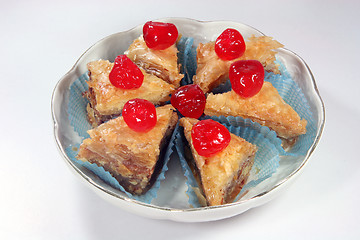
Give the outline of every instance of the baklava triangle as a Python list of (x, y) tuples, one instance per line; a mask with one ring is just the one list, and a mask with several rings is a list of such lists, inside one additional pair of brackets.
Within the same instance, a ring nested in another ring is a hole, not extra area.
[(240, 60), (257, 60), (261, 62), (266, 71), (271, 71), (275, 73), (279, 73), (278, 66), (274, 63), (276, 59), (275, 57), (277, 48), (283, 47), (283, 45), (267, 36), (262, 36), (258, 37), (252, 36), (246, 42), (246, 49), (243, 55), (236, 59), (229, 61), (224, 61), (218, 57), (215, 51), (215, 42), (209, 42), (205, 44), (200, 43), (197, 48), (197, 67), (196, 74), (193, 78), (193, 82), (199, 86), (206, 93), (211, 91), (222, 83), (228, 79), (228, 74), (230, 66), (233, 62)]
[(170, 100), (171, 93), (175, 90), (174, 86), (153, 75), (148, 73), (141, 69), (144, 75), (144, 79), (140, 88), (134, 89), (120, 89), (112, 85), (109, 79), (109, 75), (115, 63), (112, 63), (107, 60), (98, 60), (88, 63), (87, 65), (89, 73), (89, 81), (87, 81), (89, 88), (85, 95), (89, 100), (89, 105), (87, 106), (88, 118), (93, 127), (95, 127), (112, 118), (120, 115), (124, 105), (127, 101), (136, 98), (147, 99), (155, 105), (161, 105)]
[(275, 131), (279, 137), (292, 142), (300, 135), (305, 134), (307, 122), (305, 119), (301, 119), (297, 112), (288, 104), (282, 99), (275, 87), (269, 82), (264, 82), (264, 83), (259, 93), (252, 97), (248, 98), (243, 98), (232, 90), (228, 92), (216, 94), (211, 93), (207, 96), (205, 109), (204, 112), (207, 115), (222, 116), (239, 116), (245, 119), (247, 118), (264, 126), (266, 126)]
[(191, 134), (193, 125), (197, 123), (198, 119), (188, 118), (180, 118), (180, 124), (184, 129), (184, 135), (188, 144), (185, 148), (186, 159), (199, 185), (201, 194), (199, 197), (199, 203), (204, 196), (205, 201), (203, 205), (211, 206), (220, 205), (233, 202), (233, 201), (240, 192), (243, 186), (245, 185), (253, 165), (257, 147), (243, 139), (231, 133), (231, 139), (229, 145), (224, 149), (214, 155), (207, 157), (199, 155), (193, 146)]
[(180, 67), (178, 64), (178, 59), (177, 55), (178, 51), (175, 44), (163, 50), (158, 50), (150, 49), (146, 44), (142, 35), (138, 38), (132, 43), (129, 47), (125, 54), (134, 62), (139, 66), (144, 69), (148, 72), (155, 75), (176, 87), (180, 87), (180, 82), (184, 75), (180, 73)]
[(77, 157), (80, 160), (94, 163), (108, 171), (123, 186), (125, 190), (133, 194), (143, 194), (149, 189), (161, 170), (163, 165), (163, 155), (172, 133), (176, 125), (178, 117), (171, 104), (160, 107), (156, 108), (157, 118), (157, 122), (154, 128), (147, 132), (136, 132), (129, 128), (125, 122), (122, 116), (108, 121), (95, 128), (88, 131), (90, 138), (85, 139), (81, 145)]

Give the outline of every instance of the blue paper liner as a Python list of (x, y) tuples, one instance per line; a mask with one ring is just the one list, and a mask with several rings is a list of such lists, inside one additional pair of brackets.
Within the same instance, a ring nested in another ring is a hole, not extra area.
[(70, 89), (68, 108), (68, 112), (69, 116), (70, 124), (74, 129), (74, 130), (80, 137), (84, 138), (88, 138), (90, 135), (86, 132), (91, 129), (91, 125), (88, 121), (86, 107), (89, 102), (83, 95), (88, 89), (88, 84), (85, 82), (89, 80), (88, 72), (83, 74), (76, 80), (71, 84)]
[[(279, 148), (281, 144), (280, 140), (276, 136), (275, 132), (269, 130), (269, 129), (251, 121), (252, 120), (230, 117), (227, 118), (223, 117), (213, 117), (205, 116), (206, 119), (210, 118), (211, 119), (219, 122), (225, 126), (232, 133), (257, 146), (258, 150), (255, 156), (254, 163), (248, 181), (236, 198), (235, 201), (239, 200), (240, 196), (249, 189), (257, 185), (261, 182), (272, 176), (272, 175), (278, 168), (280, 159), (279, 156)], [(189, 205), (196, 208), (201, 206), (196, 192), (199, 187), (187, 162), (185, 157), (184, 148), (187, 141), (184, 135), (182, 127), (178, 127), (175, 131), (175, 145), (184, 174), (187, 179), (186, 183), (188, 187), (187, 194), (189, 198)]]
[[(316, 134), (316, 124), (308, 103), (301, 89), (293, 79), (282, 62), (276, 59), (276, 62), (279, 66), (280, 74), (275, 74), (272, 72), (265, 72), (265, 79), (263, 80), (270, 82), (276, 88), (283, 100), (293, 108), (299, 115), (299, 116), (307, 121), (307, 133), (303, 135), (299, 136), (298, 140), (290, 150), (286, 151), (282, 148), (281, 154), (294, 156), (299, 155), (305, 155), (314, 141)], [(197, 64), (196, 66), (196, 50), (191, 41), (187, 40), (184, 49), (187, 49), (187, 54), (183, 57), (188, 58), (183, 61), (187, 64), (183, 67), (187, 72), (186, 84), (193, 84), (192, 78), (196, 73)], [(231, 90), (231, 84), (229, 80), (212, 90), (214, 94), (229, 91)]]
[(179, 41), (177, 45), (179, 51), (178, 58), (179, 56), (179, 61), (181, 65), (181, 71), (183, 72), (184, 76), (184, 77), (181, 81), (181, 85), (185, 85), (192, 84), (192, 79), (193, 77), (196, 73), (197, 64), (196, 59), (196, 48), (197, 47), (193, 46), (194, 39), (190, 37), (182, 37)]
[[(90, 170), (102, 180), (113, 187), (123, 192), (130, 198), (146, 203), (150, 203), (155, 198), (160, 187), (160, 182), (165, 179), (165, 173), (168, 169), (167, 164), (173, 151), (173, 141), (171, 139), (164, 155), (164, 164), (160, 173), (157, 179), (154, 183), (151, 189), (148, 190), (145, 194), (138, 196), (139, 195), (134, 195), (126, 191), (111, 174), (98, 165), (85, 162), (76, 159), (80, 143), (68, 146), (65, 151), (70, 160), (81, 166), (83, 166)], [(70, 90), (68, 107), (68, 111), (70, 123), (76, 133), (83, 139), (89, 138), (87, 131), (91, 129), (91, 125), (88, 121), (86, 108), (88, 101), (83, 95), (84, 92), (88, 90), (88, 86), (86, 82), (88, 79), (88, 73), (84, 73), (70, 86)]]
[(313, 143), (316, 136), (316, 124), (308, 102), (300, 87), (298, 85), (292, 78), (286, 69), (283, 63), (277, 60), (281, 74), (275, 74), (271, 72), (269, 73), (267, 72), (265, 76), (265, 81), (269, 82), (278, 90), (279, 94), (284, 100), (288, 104), (298, 113), (301, 118), (307, 121), (306, 131), (307, 130), (306, 134), (299, 136), (297, 141), (291, 149), (286, 152), (283, 152), (284, 155), (305, 155)]

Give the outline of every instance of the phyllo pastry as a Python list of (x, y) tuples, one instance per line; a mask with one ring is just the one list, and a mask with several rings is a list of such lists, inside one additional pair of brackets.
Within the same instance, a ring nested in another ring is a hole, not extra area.
[(87, 65), (89, 72), (89, 79), (88, 83), (89, 89), (85, 94), (90, 103), (87, 107), (88, 116), (89, 120), (93, 127), (95, 127), (108, 120), (114, 117), (119, 116), (125, 103), (130, 99), (139, 98), (148, 100), (156, 105), (161, 105), (170, 99), (170, 95), (176, 87), (151, 74), (147, 73), (142, 69), (141, 70), (144, 75), (144, 79), (141, 87), (134, 89), (120, 89), (111, 84), (109, 79), (109, 75), (115, 63), (112, 63), (107, 60), (99, 60), (88, 63)]
[(178, 64), (178, 58), (177, 56), (178, 50), (176, 47), (176, 43), (167, 48), (163, 50), (150, 49), (146, 44), (142, 35), (139, 38), (135, 39), (128, 49), (125, 53), (129, 58), (139, 66), (144, 69), (148, 72), (153, 74), (164, 80), (169, 83), (174, 85), (175, 87), (179, 87), (181, 79), (185, 76), (180, 73), (180, 67)]
[(289, 144), (294, 142), (298, 136), (306, 133), (306, 128), (307, 122), (305, 119), (301, 119), (295, 110), (283, 100), (273, 85), (269, 82), (264, 82), (264, 83), (260, 91), (254, 96), (247, 98), (243, 98), (232, 90), (228, 92), (217, 94), (210, 93), (207, 97), (204, 113), (207, 115), (224, 116), (239, 116), (243, 118), (247, 118), (262, 125), (266, 126), (275, 131), (279, 137), (288, 141), (284, 142)]
[(199, 203), (204, 197), (206, 201), (201, 204), (211, 206), (220, 205), (233, 202), (236, 197), (246, 183), (251, 169), (253, 165), (257, 147), (243, 139), (231, 133), (230, 134), (231, 139), (226, 147), (213, 155), (207, 156), (200, 155), (195, 148), (192, 136), (192, 131), (198, 120), (191, 118), (180, 118), (180, 124), (184, 129), (184, 134), (188, 144), (185, 148), (185, 153), (186, 159), (199, 185), (201, 194), (199, 197)]
[(278, 66), (274, 63), (275, 61), (276, 49), (284, 46), (269, 36), (262, 36), (258, 37), (252, 36), (246, 42), (246, 50), (242, 56), (233, 60), (226, 61), (219, 58), (215, 51), (215, 42), (209, 42), (205, 44), (200, 43), (197, 48), (197, 67), (196, 74), (193, 78), (193, 82), (199, 86), (206, 93), (211, 91), (219, 85), (227, 80), (230, 66), (234, 62), (240, 60), (257, 60), (263, 64), (265, 71), (271, 71), (275, 73), (279, 73)]
[(137, 132), (128, 127), (122, 116), (111, 120), (95, 128), (88, 131), (90, 138), (84, 140), (80, 147), (77, 159), (97, 164), (102, 167), (112, 175), (120, 184), (127, 191), (133, 194), (144, 194), (151, 186), (155, 180), (163, 165), (163, 155), (171, 135), (176, 125), (178, 118), (171, 105), (167, 105), (156, 108), (157, 120), (156, 124), (152, 129), (147, 132)]

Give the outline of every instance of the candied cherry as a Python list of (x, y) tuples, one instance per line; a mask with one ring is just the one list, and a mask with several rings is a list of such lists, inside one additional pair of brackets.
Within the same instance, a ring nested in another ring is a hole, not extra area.
[(231, 138), (230, 132), (226, 127), (219, 123), (210, 119), (202, 120), (196, 123), (192, 128), (191, 135), (194, 147), (198, 154), (205, 157), (209, 157), (219, 152), (224, 149), (229, 145)]
[(264, 80), (264, 69), (262, 65), (259, 61), (255, 60), (240, 60), (231, 64), (229, 71), (229, 77), (231, 84), (233, 90), (243, 98), (248, 98), (253, 96), (257, 94), (261, 90)]
[(189, 84), (191, 85), (186, 85), (181, 87), (177, 89), (173, 95), (171, 97), (171, 103), (184, 117), (198, 118), (203, 114), (205, 107), (206, 102), (206, 98), (204, 93), (198, 85), (194, 84)]
[(126, 102), (122, 111), (122, 115), (125, 122), (131, 129), (137, 132), (147, 132), (151, 130), (155, 126), (157, 122), (157, 118), (156, 109), (154, 105), (150, 101), (143, 99), (133, 99)]
[(245, 51), (246, 48), (245, 43), (243, 37), (240, 33), (240, 32), (234, 29), (228, 28), (222, 32), (216, 40), (215, 45), (215, 51), (219, 58), (226, 61), (235, 59), (243, 55)]
[(150, 48), (156, 50), (163, 50), (173, 45), (176, 41), (178, 37), (178, 31), (175, 25), (170, 23), (157, 22), (147, 21), (143, 27), (143, 35), (146, 45)]
[(113, 85), (118, 88), (125, 89), (135, 89), (140, 88), (143, 82), (144, 76), (139, 67), (133, 62), (125, 55), (118, 55), (115, 60), (114, 65), (109, 75), (109, 79), (112, 85)]

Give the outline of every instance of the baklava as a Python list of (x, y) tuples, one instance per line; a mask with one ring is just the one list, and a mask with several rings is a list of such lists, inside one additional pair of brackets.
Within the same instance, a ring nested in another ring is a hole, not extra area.
[(136, 89), (120, 89), (112, 85), (109, 79), (109, 75), (115, 63), (112, 63), (107, 60), (98, 60), (88, 63), (87, 65), (89, 73), (89, 81), (87, 81), (89, 88), (85, 95), (89, 99), (89, 103), (87, 107), (88, 118), (92, 126), (95, 127), (110, 119), (120, 115), (124, 104), (129, 100), (136, 98), (146, 99), (156, 105), (161, 105), (170, 100), (170, 95), (176, 89), (173, 85), (168, 83), (154, 75), (148, 73), (142, 69), (141, 70), (144, 75), (144, 79), (140, 88)]
[(163, 165), (163, 155), (165, 151), (172, 133), (178, 120), (178, 116), (171, 105), (167, 105), (156, 108), (157, 120), (156, 126), (147, 132), (137, 132), (129, 128), (125, 122), (122, 116), (108, 121), (95, 128), (88, 131), (90, 138), (85, 139), (81, 145), (77, 157), (80, 160), (94, 163), (108, 171), (120, 184), (126, 191), (137, 195), (144, 194), (151, 186), (155, 180)]
[(193, 126), (199, 121), (197, 119), (189, 118), (180, 118), (180, 124), (184, 129), (184, 135), (188, 144), (185, 150), (186, 159), (199, 185), (201, 192), (205, 199), (205, 205), (210, 206), (220, 205), (233, 202), (236, 197), (246, 183), (253, 165), (255, 156), (257, 150), (256, 146), (239, 137), (234, 134), (230, 133), (231, 139), (229, 144), (227, 147), (213, 155), (206, 157), (199, 155), (194, 147), (191, 135)]
[(215, 52), (215, 42), (209, 42), (205, 44), (201, 43), (197, 46), (197, 53), (196, 57), (197, 61), (197, 67), (196, 74), (193, 78), (193, 82), (198, 85), (205, 93), (210, 92), (215, 88), (228, 79), (230, 65), (234, 62), (240, 60), (257, 60), (261, 62), (266, 71), (271, 71), (275, 73), (279, 73), (278, 67), (275, 63), (276, 58), (275, 57), (277, 48), (283, 47), (283, 45), (267, 36), (262, 36), (258, 37), (252, 36), (246, 42), (246, 50), (242, 56), (233, 60), (228, 61), (220, 59)]
[(269, 82), (264, 82), (264, 83), (260, 91), (255, 96), (248, 98), (243, 98), (232, 90), (228, 92), (216, 94), (211, 93), (207, 96), (205, 109), (204, 112), (206, 115), (221, 116), (239, 116), (245, 119), (247, 118), (262, 125), (266, 126), (275, 131), (279, 137), (285, 140), (285, 144), (290, 145), (295, 142), (295, 141), (298, 136), (306, 133), (306, 128), (307, 122), (305, 119), (301, 119), (296, 111), (282, 99), (275, 87)]
[(178, 51), (175, 44), (163, 50), (159, 50), (151, 49), (147, 46), (142, 36), (138, 37), (140, 38), (135, 39), (128, 49), (125, 53), (130, 59), (140, 67), (144, 69), (148, 72), (155, 75), (176, 87), (180, 87), (180, 82), (184, 75), (180, 73), (180, 66), (178, 63), (178, 59), (177, 55)]

